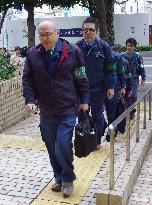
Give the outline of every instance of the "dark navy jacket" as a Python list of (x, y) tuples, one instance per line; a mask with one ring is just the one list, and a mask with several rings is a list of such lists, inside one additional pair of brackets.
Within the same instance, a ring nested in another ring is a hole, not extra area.
[(131, 72), (128, 61), (124, 58), (122, 58), (123, 62), (123, 66), (125, 71), (126, 77), (126, 89), (127, 91), (131, 91), (133, 86), (133, 80)]
[(141, 55), (138, 54), (140, 53), (134, 52), (130, 54), (128, 52), (124, 52), (122, 55), (122, 57), (128, 61), (128, 65), (130, 69), (132, 76), (133, 79), (135, 80), (139, 80), (139, 76), (141, 76), (142, 80), (145, 81), (146, 77), (145, 71), (143, 63), (143, 59), (142, 59)]
[(113, 50), (113, 57), (116, 64), (117, 79), (117, 83), (116, 88), (118, 89), (125, 88), (126, 86), (126, 75), (124, 67), (123, 60), (120, 53), (114, 52)]
[(92, 45), (88, 45), (86, 41), (83, 38), (81, 41), (77, 42), (77, 44), (81, 49), (83, 53), (85, 60), (86, 73), (89, 81), (90, 90), (93, 91), (98, 91), (104, 88), (105, 89), (115, 88), (116, 83), (117, 79), (116, 68), (112, 54), (112, 51), (109, 45), (109, 44), (102, 40), (100, 40), (96, 38)]
[(78, 110), (78, 102), (83, 103), (88, 103), (89, 96), (88, 89), (89, 91), (88, 81), (86, 77), (85, 72), (84, 62), (81, 51), (77, 46), (73, 46), (63, 39), (59, 39), (61, 46), (55, 47), (54, 51), (56, 54), (52, 56), (52, 60), (50, 55), (50, 61), (52, 61), (52, 64), (49, 63), (49, 59), (46, 55), (46, 51), (41, 44), (37, 46), (32, 47), (29, 51), (26, 60), (23, 73), (23, 95), (25, 98), (25, 103), (38, 103), (41, 112), (47, 116), (61, 117), (76, 114)]

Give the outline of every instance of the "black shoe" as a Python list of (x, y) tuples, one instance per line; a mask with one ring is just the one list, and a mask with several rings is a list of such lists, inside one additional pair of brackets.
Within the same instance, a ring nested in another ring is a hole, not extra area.
[[(106, 137), (107, 142), (110, 142), (110, 135), (107, 134)], [(117, 136), (117, 133), (114, 134), (114, 140)]]
[(60, 192), (62, 188), (62, 184), (58, 183), (54, 183), (51, 188), (52, 191), (56, 192)]
[(107, 142), (110, 142), (110, 135), (107, 134), (106, 137)]
[(133, 115), (130, 115), (130, 120), (133, 120), (135, 117), (134, 113)]

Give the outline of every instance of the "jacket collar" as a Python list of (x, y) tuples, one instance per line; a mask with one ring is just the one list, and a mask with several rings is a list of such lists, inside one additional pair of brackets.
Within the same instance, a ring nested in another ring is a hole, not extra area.
[[(60, 65), (64, 59), (68, 57), (70, 52), (72, 51), (72, 47), (70, 43), (64, 39), (60, 38), (58, 39), (60, 40), (58, 40), (56, 45), (55, 48), (56, 51), (60, 51), (62, 52), (61, 55), (59, 62)], [(36, 49), (42, 53), (44, 53), (46, 51), (44, 47), (43, 47), (41, 43), (37, 45), (36, 48)]]

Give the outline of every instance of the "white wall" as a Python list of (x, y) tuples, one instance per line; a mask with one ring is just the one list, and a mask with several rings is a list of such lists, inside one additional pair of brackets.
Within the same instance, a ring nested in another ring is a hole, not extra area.
[[(130, 15), (122, 14), (115, 14), (114, 17), (115, 39), (115, 43), (119, 43), (123, 45), (125, 45), (125, 40), (130, 37), (135, 37), (140, 45), (147, 45), (149, 42), (149, 20), (150, 22), (149, 14), (128, 14)], [(28, 41), (27, 40), (27, 32), (26, 19), (21, 19), (17, 20), (7, 20), (6, 24), (6, 28), (8, 33), (8, 49), (10, 50), (14, 50), (14, 47), (18, 45), (21, 47), (26, 46)], [(83, 20), (86, 18), (85, 16), (81, 17), (75, 16), (77, 17), (54, 17), (55, 20), (58, 24), (61, 29), (81, 28)], [(78, 41), (82, 37), (68, 37), (64, 39), (66, 39), (71, 42), (74, 43)], [(36, 27), (43, 19), (35, 19), (35, 23)], [(40, 42), (37, 36), (37, 29), (36, 31), (36, 44)], [(2, 43), (1, 42), (1, 37), (0, 40), (0, 48)]]
[[(18, 46), (22, 47), (27, 45), (28, 42), (27, 37), (27, 31), (26, 20), (24, 19), (20, 19), (18, 20), (7, 20), (6, 24), (8, 35), (9, 33), (8, 42), (8, 49), (10, 50), (14, 50), (14, 47), (18, 45)], [(56, 17), (54, 18), (57, 23), (58, 24), (60, 29), (62, 29), (81, 28), (83, 20), (87, 17), (84, 16), (82, 17), (69, 17), (65, 18), (61, 17)], [(38, 32), (37, 31), (37, 27), (40, 22), (45, 19), (35, 19), (36, 31), (35, 35), (36, 43), (37, 45), (39, 42), (39, 40), (37, 36)], [(64, 38), (73, 43), (77, 42), (77, 41), (82, 38), (79, 37), (66, 37)]]
[(123, 45), (125, 45), (125, 40), (130, 37), (132, 37), (136, 38), (136, 39), (140, 46), (141, 45), (145, 45), (149, 44), (149, 14), (127, 14), (129, 15), (123, 14), (116, 14), (118, 15), (114, 15), (114, 19), (115, 37), (115, 43), (119, 43)]

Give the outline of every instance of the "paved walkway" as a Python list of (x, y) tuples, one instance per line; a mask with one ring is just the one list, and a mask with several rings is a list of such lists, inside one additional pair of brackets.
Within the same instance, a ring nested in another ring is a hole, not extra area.
[(128, 203), (128, 205), (152, 205), (152, 142), (149, 149), (149, 150), (146, 157), (142, 168), (139, 176), (137, 180), (137, 182), (135, 186), (132, 194), (130, 199)]
[[(38, 119), (38, 115), (34, 115), (29, 118), (21, 122), (17, 125), (9, 129), (5, 132), (0, 135), (0, 205), (30, 205), (28, 204), (37, 205), (60, 205), (69, 204), (73, 205), (80, 204), (82, 199), (104, 161), (109, 153), (109, 146), (105, 143), (102, 149), (91, 154), (87, 157), (82, 159), (74, 158), (75, 170), (77, 177), (77, 179), (74, 184), (74, 192), (72, 196), (68, 199), (63, 199), (62, 194), (56, 194), (52, 192), (50, 187), (53, 181), (53, 175), (52, 170), (50, 166), (49, 160), (44, 144), (41, 139), (39, 129), (38, 127), (39, 123)], [(93, 197), (90, 193), (90, 197), (94, 198)], [(95, 198), (93, 200), (95, 203)]]
[[(74, 184), (74, 193), (69, 199), (63, 199), (61, 193), (57, 194), (51, 191), (51, 185), (53, 182), (53, 174), (45, 147), (44, 143), (42, 142), (38, 126), (39, 124), (39, 115), (34, 115), (29, 118), (21, 122), (0, 135), (0, 205), (76, 205), (96, 205), (96, 199), (95, 194), (101, 184), (102, 179), (110, 168), (105, 166), (105, 160), (109, 154), (109, 143), (103, 143), (102, 149), (91, 154), (87, 157), (82, 159), (74, 158), (75, 170), (77, 177), (77, 179)], [(152, 168), (151, 164), (152, 152), (152, 144), (151, 149), (148, 154), (138, 181), (128, 205), (152, 205)], [(126, 138), (121, 136), (117, 138), (117, 142), (123, 142)], [(134, 126), (132, 126), (132, 131), (134, 130)], [(101, 165), (104, 170), (100, 169)]]

